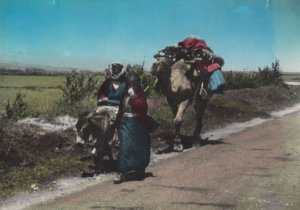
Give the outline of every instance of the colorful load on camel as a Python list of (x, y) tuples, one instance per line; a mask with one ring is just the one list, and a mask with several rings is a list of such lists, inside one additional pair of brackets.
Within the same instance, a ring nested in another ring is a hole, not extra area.
[(226, 84), (221, 68), (224, 64), (224, 59), (214, 53), (204, 40), (197, 38), (189, 37), (180, 42), (175, 46), (169, 46), (158, 52), (154, 57), (157, 58), (164, 57), (174, 60), (172, 61), (177, 61), (183, 59), (185, 62), (193, 65), (193, 69), (197, 71), (197, 73), (203, 77), (206, 82), (205, 87), (206, 91), (210, 93), (222, 93), (226, 86)]

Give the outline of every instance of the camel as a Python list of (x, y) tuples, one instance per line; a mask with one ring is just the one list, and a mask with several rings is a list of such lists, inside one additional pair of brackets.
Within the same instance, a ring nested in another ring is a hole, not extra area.
[(174, 151), (179, 152), (183, 151), (183, 147), (182, 142), (180, 136), (180, 130), (184, 117), (186, 110), (192, 104), (196, 112), (196, 124), (194, 132), (192, 137), (194, 146), (200, 146), (202, 141), (200, 134), (202, 127), (202, 119), (204, 115), (205, 109), (210, 97), (210, 93), (205, 97), (201, 97), (198, 93), (194, 95), (197, 84), (201, 84), (202, 78), (198, 74), (198, 82), (195, 82), (195, 77), (193, 68), (193, 64), (188, 64), (182, 59), (175, 61), (171, 59), (164, 57), (158, 57), (156, 62), (154, 62), (151, 68), (151, 73), (156, 76), (156, 89), (159, 89), (166, 98), (174, 116), (175, 134), (175, 138), (171, 142), (170, 146), (160, 152), (169, 152)]

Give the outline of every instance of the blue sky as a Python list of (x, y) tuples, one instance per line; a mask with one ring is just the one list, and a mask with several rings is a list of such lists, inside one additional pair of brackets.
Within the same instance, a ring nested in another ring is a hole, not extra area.
[(65, 67), (78, 67), (103, 70), (110, 63), (116, 61), (141, 64), (144, 60), (146, 67), (150, 67), (153, 61), (153, 54), (168, 45), (172, 45), (191, 35), (204, 39), (211, 48), (225, 59), (224, 70), (255, 70), (259, 67), (264, 67), (279, 58), (283, 71), (300, 71), (300, 0), (295, 0), (0, 0), (0, 62), (45, 65)]

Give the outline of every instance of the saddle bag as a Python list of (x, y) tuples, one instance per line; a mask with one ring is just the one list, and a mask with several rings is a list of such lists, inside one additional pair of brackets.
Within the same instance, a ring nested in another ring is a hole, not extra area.
[(208, 84), (208, 89), (210, 93), (223, 93), (226, 87), (226, 82), (223, 75), (222, 71), (219, 69), (214, 71), (213, 71), (210, 76)]

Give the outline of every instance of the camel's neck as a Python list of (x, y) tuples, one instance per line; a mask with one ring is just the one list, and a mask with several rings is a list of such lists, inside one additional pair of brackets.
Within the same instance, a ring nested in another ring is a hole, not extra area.
[(160, 84), (161, 91), (164, 93), (162, 94), (167, 94), (169, 93), (171, 89), (170, 72), (171, 71), (163, 71), (165, 72), (161, 72), (157, 75), (159, 86)]

